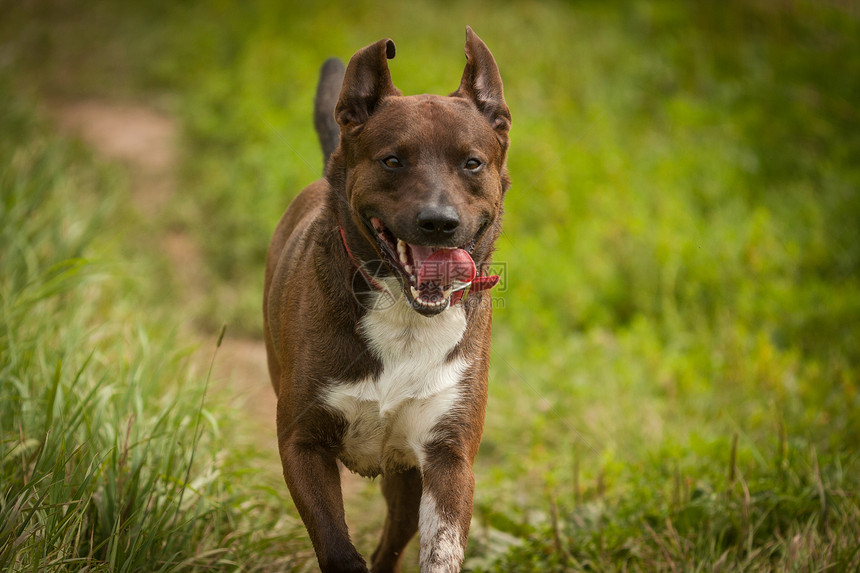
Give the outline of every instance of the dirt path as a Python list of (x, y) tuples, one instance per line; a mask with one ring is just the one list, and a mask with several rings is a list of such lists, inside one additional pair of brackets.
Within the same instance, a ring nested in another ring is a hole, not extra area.
[[(177, 188), (178, 127), (176, 121), (169, 116), (142, 105), (95, 100), (86, 100), (75, 102), (53, 102), (47, 111), (64, 133), (81, 139), (104, 157), (123, 163), (129, 169), (133, 206), (146, 218), (154, 219), (163, 214)], [(275, 403), (268, 379), (265, 349), (262, 340), (234, 338), (227, 333), (215, 360), (212, 379), (213, 386), (228, 393), (255, 424), (261, 424), (260, 445), (266, 451), (276, 451), (274, 424)], [(160, 239), (163, 252), (167, 255), (178, 281), (183, 305), (193, 308), (200, 302), (195, 285), (201, 284), (200, 279), (204, 274), (204, 259), (192, 236), (179, 232), (168, 232)], [(204, 333), (191, 333), (201, 337), (201, 348), (213, 337)], [(201, 349), (201, 360), (208, 366), (208, 358)]]
[[(129, 169), (133, 204), (143, 217), (154, 220), (165, 212), (177, 188), (178, 124), (173, 118), (146, 106), (100, 100), (87, 100), (75, 102), (54, 102), (48, 106), (48, 114), (65, 134), (79, 138), (104, 157), (123, 163)], [(266, 457), (265, 466), (280, 474), (275, 427), (275, 401), (268, 375), (265, 346), (261, 339), (231, 337), (229, 328), (214, 361), (212, 387), (217, 391), (227, 393), (229, 400), (245, 413), (246, 423), (259, 429), (254, 435), (259, 436), (257, 445)], [(205, 276), (205, 260), (193, 237), (185, 233), (172, 231), (161, 237), (161, 247), (169, 259), (179, 284), (179, 297), (186, 308), (195, 308), (202, 300), (197, 287)], [(370, 552), (376, 532), (368, 533), (368, 524), (373, 530), (385, 512), (375, 485), (344, 470), (342, 474), (344, 494), (350, 528), (362, 538), (363, 551)], [(199, 355), (202, 367), (207, 367), (211, 356), (205, 350), (215, 337), (212, 333), (190, 332), (201, 340)]]

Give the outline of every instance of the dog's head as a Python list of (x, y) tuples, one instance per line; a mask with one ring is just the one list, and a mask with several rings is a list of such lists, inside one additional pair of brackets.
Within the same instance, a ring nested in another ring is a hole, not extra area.
[(341, 128), (340, 159), (345, 167), (345, 187), (352, 220), (400, 282), (408, 302), (421, 314), (432, 315), (444, 311), (450, 304), (452, 293), (469, 285), (480, 265), (487, 262), (499, 233), (503, 196), (509, 185), (505, 164), (511, 121), (498, 69), (490, 50), (471, 29), (467, 28), (466, 54), (467, 62), (459, 88), (448, 97), (429, 95), (403, 97), (391, 80), (387, 61), (396, 55), (392, 40), (382, 40), (355, 53), (348, 65), (334, 116)]

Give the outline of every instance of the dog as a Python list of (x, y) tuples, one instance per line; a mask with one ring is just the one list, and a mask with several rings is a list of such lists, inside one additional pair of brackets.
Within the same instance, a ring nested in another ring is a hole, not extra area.
[(292, 202), (274, 232), (267, 257), (263, 311), (269, 372), (277, 397), (277, 435), (285, 482), (308, 532), (322, 572), (367, 572), (367, 565), (350, 540), (345, 520), (338, 462), (364, 477), (379, 476), (388, 511), (381, 539), (370, 560), (373, 572), (399, 571), (404, 547), (420, 531), (419, 565), (424, 573), (460, 571), (472, 515), (474, 480), (472, 466), (481, 438), (487, 397), (491, 318), (490, 290), (499, 277), (485, 274), (500, 230), (504, 196), (510, 185), (506, 164), (511, 118), (497, 65), (485, 43), (467, 27), (465, 50), (467, 61), (458, 89), (448, 96), (422, 95), (404, 97), (392, 82), (387, 61), (395, 57), (394, 41), (385, 38), (354, 53), (346, 68), (336, 59), (324, 63), (316, 99), (315, 123), (326, 158), (325, 177), (308, 186)]

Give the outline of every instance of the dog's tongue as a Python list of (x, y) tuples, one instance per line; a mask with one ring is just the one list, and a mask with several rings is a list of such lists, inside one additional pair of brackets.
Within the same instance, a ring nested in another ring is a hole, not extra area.
[(476, 275), (476, 268), (473, 260), (467, 251), (463, 249), (439, 249), (429, 254), (424, 260), (420, 261), (422, 255), (427, 253), (420, 247), (413, 247), (413, 255), (420, 264), (419, 271), (417, 277), (418, 289), (423, 297), (434, 298), (441, 295), (442, 290), (448, 288), (457, 288), (472, 281)]

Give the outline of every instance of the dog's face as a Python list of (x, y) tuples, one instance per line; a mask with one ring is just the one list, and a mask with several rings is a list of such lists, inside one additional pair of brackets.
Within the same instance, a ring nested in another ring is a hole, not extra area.
[(467, 30), (467, 63), (459, 89), (448, 97), (427, 95), (403, 97), (391, 82), (386, 60), (394, 57), (394, 44), (386, 39), (357, 52), (348, 65), (335, 115), (341, 127), (340, 153), (346, 166), (346, 192), (353, 220), (401, 284), (407, 300), (415, 310), (425, 315), (437, 314), (449, 307), (452, 293), (467, 286), (475, 276), (476, 266), (487, 261), (499, 232), (503, 196), (509, 184), (505, 164), (510, 119), (495, 61), (486, 46), (471, 30)]

